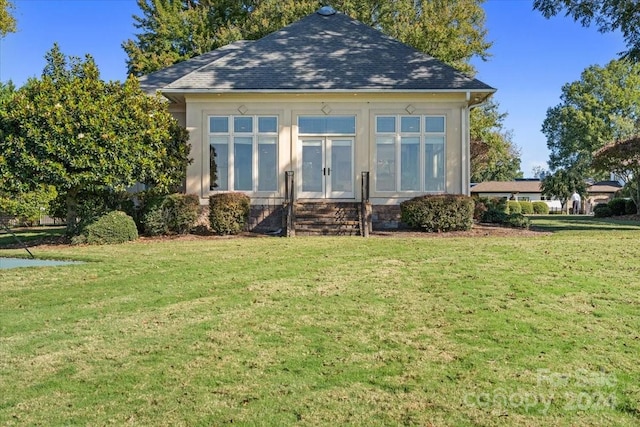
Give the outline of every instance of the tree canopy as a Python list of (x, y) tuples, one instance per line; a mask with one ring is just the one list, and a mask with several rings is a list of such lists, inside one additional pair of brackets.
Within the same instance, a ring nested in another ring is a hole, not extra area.
[(7, 0), (0, 0), (0, 38), (5, 36), (8, 33), (16, 31), (16, 23), (15, 19), (11, 13), (14, 7), (12, 3)]
[(167, 190), (182, 183), (188, 159), (187, 133), (168, 112), (164, 101), (158, 97), (149, 97), (140, 90), (137, 79), (131, 77), (123, 84), (119, 82), (104, 82), (93, 59), (88, 55), (83, 59), (65, 56), (56, 44), (46, 56), (47, 64), (40, 79), (31, 79), (11, 97), (0, 114), (0, 167), (1, 189), (17, 192), (37, 189), (41, 183), (53, 185), (59, 193), (66, 193), (68, 226), (71, 232), (75, 224), (76, 195), (82, 190), (94, 187), (121, 189), (140, 181)]
[(559, 170), (566, 171), (565, 177), (575, 177), (600, 179), (608, 176), (608, 172), (594, 169), (592, 165), (593, 153), (609, 142), (626, 138), (638, 132), (640, 113), (640, 64), (622, 60), (615, 60), (604, 66), (591, 66), (582, 73), (580, 80), (564, 85), (562, 89), (561, 103), (549, 109), (541, 130), (547, 138), (547, 145), (550, 151), (549, 167), (552, 174)]
[(636, 135), (627, 139), (610, 143), (601, 148), (594, 154), (593, 163), (593, 168), (609, 173), (614, 173), (623, 180), (630, 190), (630, 194), (636, 205), (638, 214), (640, 214), (640, 136)]
[(471, 182), (494, 181), (508, 181), (522, 176), (520, 169), (520, 154), (516, 146), (512, 141), (511, 132), (505, 129), (503, 124), (507, 114), (499, 112), (499, 105), (495, 102), (490, 101), (484, 105), (471, 111), (471, 127), (470, 131), (471, 141)]
[(621, 31), (623, 35), (628, 48), (627, 52), (622, 52), (623, 56), (636, 62), (640, 61), (640, 7), (637, 1), (621, 0), (533, 0), (534, 9), (539, 10), (545, 17), (549, 18), (563, 12), (584, 26), (590, 26), (593, 22), (601, 32)]

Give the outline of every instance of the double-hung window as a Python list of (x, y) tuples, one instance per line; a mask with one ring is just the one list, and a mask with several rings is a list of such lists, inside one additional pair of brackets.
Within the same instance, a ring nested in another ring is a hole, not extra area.
[(210, 167), (210, 190), (221, 191), (272, 192), (277, 191), (278, 175), (278, 120), (276, 116), (209, 116)]
[(376, 151), (376, 190), (384, 192), (442, 192), (445, 188), (444, 163), (445, 145), (445, 116), (402, 116), (386, 115), (375, 117)]

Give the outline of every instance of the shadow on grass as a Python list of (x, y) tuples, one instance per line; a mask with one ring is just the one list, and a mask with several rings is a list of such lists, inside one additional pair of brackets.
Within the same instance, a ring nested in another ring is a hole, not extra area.
[[(69, 244), (69, 239), (65, 236), (65, 227), (39, 227), (33, 228), (15, 229), (11, 230), (19, 240), (21, 242), (28, 247), (32, 247), (44, 244), (53, 245)], [(0, 230), (0, 249), (18, 249), (23, 247), (12, 234), (8, 233), (4, 230)]]
[(606, 218), (596, 218), (592, 216), (582, 215), (550, 215), (532, 218), (532, 229), (535, 230), (552, 232), (565, 231), (640, 231), (640, 221)]

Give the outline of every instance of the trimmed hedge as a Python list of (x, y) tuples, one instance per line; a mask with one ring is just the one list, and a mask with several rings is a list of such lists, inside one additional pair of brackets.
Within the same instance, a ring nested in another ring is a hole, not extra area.
[(626, 207), (626, 199), (618, 198), (614, 198), (608, 202), (608, 206), (611, 211), (613, 216), (618, 216), (625, 215)]
[(418, 197), (405, 201), (400, 204), (402, 222), (413, 228), (429, 232), (465, 231), (470, 230), (473, 224), (473, 218), (475, 203), (471, 197), (462, 195), (428, 195)]
[(520, 202), (513, 200), (509, 200), (507, 203), (507, 213), (521, 213), (521, 207)]
[(521, 212), (524, 215), (529, 215), (534, 213), (533, 206), (532, 202), (528, 201), (519, 201)]
[(593, 208), (594, 217), (601, 218), (609, 217), (613, 215), (613, 213), (607, 203), (599, 203)]
[(532, 203), (533, 213), (539, 215), (545, 215), (549, 214), (549, 207), (545, 202), (541, 201), (535, 201), (533, 202)]
[(104, 215), (92, 223), (86, 226), (80, 235), (76, 236), (72, 239), (72, 243), (77, 244), (87, 243), (88, 244), (116, 244), (136, 240), (138, 237), (137, 227), (132, 217), (121, 211), (114, 211)]
[(167, 196), (159, 203), (152, 205), (144, 217), (143, 222), (145, 234), (151, 235), (174, 234), (186, 234), (194, 227), (199, 215), (199, 200), (198, 196), (191, 194), (172, 194)]
[(221, 193), (210, 196), (209, 203), (209, 220), (211, 229), (215, 232), (223, 235), (236, 234), (242, 231), (245, 227), (247, 223), (250, 211), (250, 198), (243, 193)]

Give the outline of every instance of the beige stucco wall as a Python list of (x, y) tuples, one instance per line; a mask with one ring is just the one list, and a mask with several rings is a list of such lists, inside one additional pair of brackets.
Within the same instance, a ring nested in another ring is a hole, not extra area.
[(446, 119), (446, 137), (445, 184), (447, 193), (469, 194), (468, 115), (465, 93), (444, 94), (440, 93), (387, 94), (371, 93), (359, 94), (345, 93), (341, 94), (197, 94), (185, 96), (184, 113), (176, 108), (177, 117), (183, 120), (190, 134), (191, 151), (190, 156), (193, 160), (187, 170), (186, 192), (199, 195), (203, 204), (211, 193), (209, 187), (209, 149), (207, 117), (211, 115), (277, 115), (279, 120), (279, 191), (274, 193), (248, 193), (257, 204), (267, 200), (281, 199), (284, 195), (284, 175), (287, 170), (298, 171), (298, 140), (297, 117), (301, 115), (325, 116), (322, 108), (328, 106), (330, 115), (356, 115), (355, 155), (354, 160), (355, 199), (360, 200), (361, 171), (371, 171), (371, 199), (374, 204), (394, 204), (423, 193), (392, 193), (375, 191), (375, 140), (374, 117), (381, 114), (408, 115), (410, 109), (413, 115), (444, 115)]

